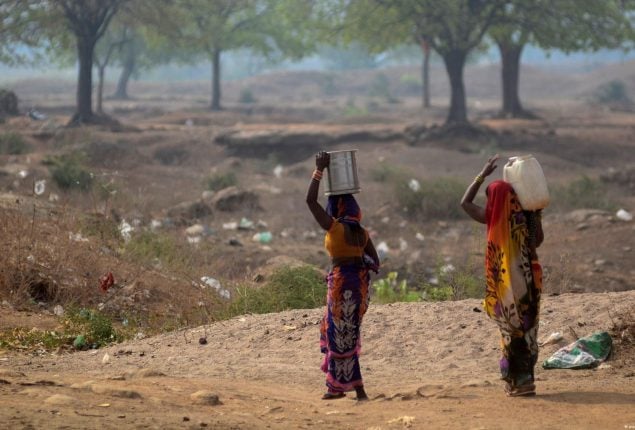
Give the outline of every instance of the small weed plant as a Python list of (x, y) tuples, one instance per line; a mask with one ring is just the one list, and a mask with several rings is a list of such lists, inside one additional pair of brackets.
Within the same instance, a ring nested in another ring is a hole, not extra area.
[(554, 187), (551, 192), (551, 197), (552, 207), (557, 210), (571, 210), (579, 208), (605, 210), (612, 211), (617, 209), (617, 203), (610, 198), (606, 185), (601, 181), (597, 179), (593, 179), (583, 175), (582, 177), (567, 184), (562, 186)]
[(420, 216), (426, 219), (457, 219), (464, 215), (460, 207), (460, 201), (465, 189), (465, 185), (457, 180), (450, 178), (438, 178), (427, 181), (418, 181), (419, 187), (413, 187), (411, 181), (400, 180), (396, 186), (396, 195), (398, 203), (410, 216), (416, 217)]
[(236, 176), (232, 171), (227, 173), (221, 173), (213, 175), (208, 178), (206, 182), (206, 186), (208, 190), (214, 191), (218, 191), (238, 184), (238, 180)]
[(88, 191), (92, 186), (94, 178), (92, 173), (87, 170), (84, 165), (84, 156), (78, 152), (75, 152), (64, 155), (48, 158), (45, 162), (49, 169), (53, 180), (61, 190), (73, 190)]
[(268, 282), (260, 288), (246, 287), (239, 287), (236, 292), (238, 298), (229, 306), (229, 317), (249, 313), (262, 314), (280, 312), (291, 309), (309, 309), (324, 306), (327, 292), (327, 286), (323, 277), (312, 267), (307, 265), (298, 267), (283, 267), (274, 272)]
[(372, 300), (377, 303), (384, 304), (399, 302), (414, 302), (421, 301), (422, 297), (420, 293), (408, 288), (407, 279), (398, 280), (398, 273), (393, 271), (388, 273), (386, 277), (373, 282), (372, 287)]
[(256, 103), (257, 100), (254, 95), (252, 90), (248, 88), (246, 88), (241, 90), (239, 98), (239, 102), (245, 104), (249, 104)]
[(28, 152), (28, 147), (21, 135), (17, 133), (13, 132), (7, 132), (0, 135), (0, 154), (13, 155), (19, 155)]

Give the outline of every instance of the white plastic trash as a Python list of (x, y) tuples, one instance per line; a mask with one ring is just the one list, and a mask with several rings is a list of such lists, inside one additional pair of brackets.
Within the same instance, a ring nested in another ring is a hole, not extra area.
[(633, 219), (633, 215), (627, 211), (623, 209), (619, 209), (616, 214), (616, 217), (621, 220), (624, 221), (632, 221)]

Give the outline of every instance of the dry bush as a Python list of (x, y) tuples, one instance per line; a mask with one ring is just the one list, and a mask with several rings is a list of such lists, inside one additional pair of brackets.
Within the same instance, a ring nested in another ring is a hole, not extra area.
[[(86, 218), (68, 210), (64, 210), (33, 199), (21, 199), (17, 202), (0, 208), (0, 301), (5, 300), (17, 309), (31, 310), (44, 309), (52, 310), (55, 305), (62, 305), (64, 309), (87, 309), (100, 310), (116, 324), (134, 328), (145, 333), (151, 333), (210, 322), (226, 306), (215, 291), (208, 289), (197, 280), (206, 262), (188, 258), (166, 262), (164, 269), (151, 267), (144, 261), (134, 261), (127, 257), (123, 240), (112, 236), (112, 223), (102, 220), (107, 225), (108, 235), (99, 229), (78, 231), (86, 222)], [(106, 293), (100, 289), (100, 277), (110, 272), (114, 275), (115, 283)], [(94, 228), (94, 216), (91, 221)]]
[(621, 367), (633, 369), (635, 364), (635, 311), (632, 305), (625, 304), (621, 304), (622, 306), (613, 305), (613, 309), (609, 313), (612, 323), (610, 331), (613, 341), (613, 351), (612, 355), (617, 367)]

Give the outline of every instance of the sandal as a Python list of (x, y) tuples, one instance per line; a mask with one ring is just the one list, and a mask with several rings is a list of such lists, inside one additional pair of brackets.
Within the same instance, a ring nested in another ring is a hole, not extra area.
[(339, 399), (344, 397), (347, 395), (343, 392), (327, 392), (323, 394), (322, 399), (323, 400), (330, 400)]

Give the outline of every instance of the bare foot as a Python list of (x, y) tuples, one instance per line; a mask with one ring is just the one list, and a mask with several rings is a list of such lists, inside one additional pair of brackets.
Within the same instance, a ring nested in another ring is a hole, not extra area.
[(359, 386), (361, 387), (355, 387), (357, 398), (356, 400), (361, 401), (365, 401), (369, 400), (369, 399), (365, 391), (363, 386)]

